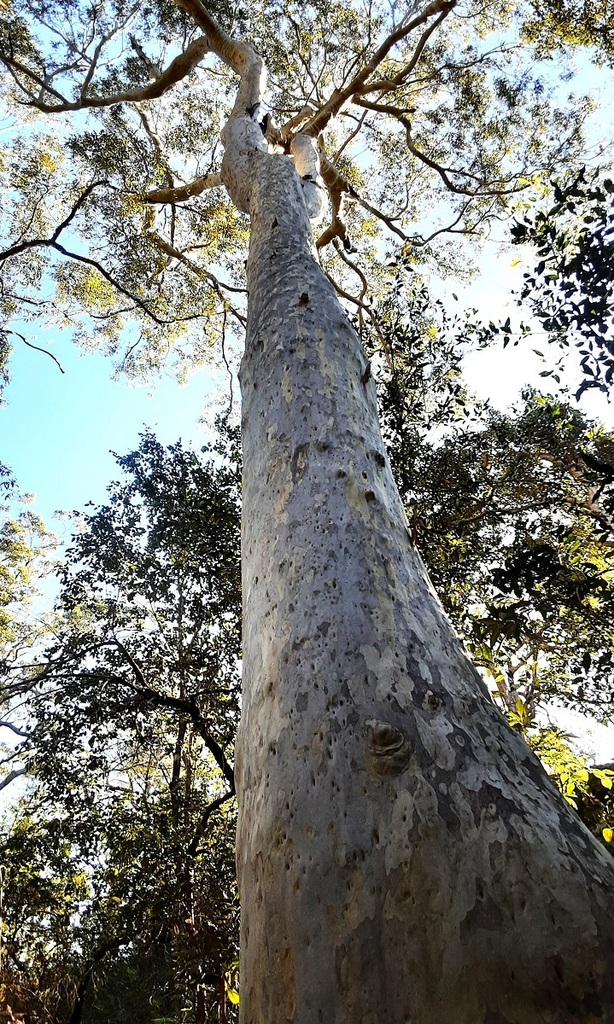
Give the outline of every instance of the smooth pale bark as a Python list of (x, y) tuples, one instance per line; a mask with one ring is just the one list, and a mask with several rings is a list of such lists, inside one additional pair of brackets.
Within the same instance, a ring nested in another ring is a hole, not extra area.
[[(242, 906), (241, 1016), (243, 1024), (448, 1024), (607, 1024), (614, 1021), (614, 872), (609, 858), (557, 794), (532, 753), (498, 713), (441, 609), (410, 536), (378, 428), (375, 389), (361, 345), (314, 255), (301, 181), (288, 158), (249, 147), (246, 132), (239, 176), (232, 184), (232, 143), (227, 150), (225, 174), (251, 213), (248, 338), (242, 367), (244, 462), (244, 703), (236, 753), (240, 819), (237, 857)], [(240, 124), (226, 138), (241, 139)]]

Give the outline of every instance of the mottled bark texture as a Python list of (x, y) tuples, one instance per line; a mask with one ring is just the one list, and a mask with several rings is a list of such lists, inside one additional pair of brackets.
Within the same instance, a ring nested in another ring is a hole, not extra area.
[(237, 756), (240, 821), (237, 856), (242, 906), (242, 1024), (567, 1024), (614, 1023), (614, 874), (609, 858), (557, 794), (523, 740), (509, 729), (465, 655), (433, 592), (410, 536), (378, 428), (375, 388), (363, 350), (314, 254), (301, 180), (288, 157), (266, 153), (259, 144), (244, 161), (239, 193), (251, 216), (248, 338), (242, 366), (244, 461), (244, 701)]

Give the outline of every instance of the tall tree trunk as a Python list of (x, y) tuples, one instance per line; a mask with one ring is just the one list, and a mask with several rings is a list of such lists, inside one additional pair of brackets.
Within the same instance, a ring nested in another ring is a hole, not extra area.
[(361, 345), (315, 257), (300, 179), (288, 159), (255, 151), (250, 158), (251, 251), (248, 264), (249, 316), (247, 346), (242, 366), (244, 461), (244, 701), (237, 753), (239, 808), (238, 868), (242, 905), (241, 1011), (243, 1024), (343, 1024), (568, 1024), (614, 1022), (614, 872), (608, 856), (557, 794), (532, 753), (499, 714), (439, 605), (409, 534), (378, 427), (375, 389)]

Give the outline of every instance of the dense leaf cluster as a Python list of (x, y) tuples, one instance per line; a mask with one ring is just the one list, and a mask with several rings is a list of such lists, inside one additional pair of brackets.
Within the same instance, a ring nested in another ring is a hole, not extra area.
[(529, 243), (535, 247), (538, 261), (533, 271), (526, 273), (519, 301), (525, 303), (546, 332), (549, 341), (565, 349), (574, 344), (579, 350), (581, 370), (584, 376), (576, 397), (594, 387), (608, 394), (614, 379), (614, 184), (611, 179), (583, 168), (580, 172), (553, 183), (554, 206), (541, 209), (511, 229), (515, 243)]
[(226, 1005), (229, 971), (236, 956), (237, 905), (233, 861), (234, 826), (232, 752), (238, 712), (240, 635), (239, 504), (235, 438), (227, 436), (224, 449), (203, 458), (177, 444), (165, 450), (151, 434), (144, 434), (137, 452), (117, 459), (124, 479), (111, 486), (108, 504), (82, 517), (63, 570), (54, 631), (56, 638), (21, 676), (22, 715), (29, 724), (24, 752), (32, 782), (14, 818), (6, 823), (1, 838), (4, 896), (3, 949), (12, 974), (5, 1001), (20, 1003), (29, 989), (43, 1000), (50, 1021), (150, 1021), (152, 1013), (178, 1021), (204, 1021), (215, 1006)]

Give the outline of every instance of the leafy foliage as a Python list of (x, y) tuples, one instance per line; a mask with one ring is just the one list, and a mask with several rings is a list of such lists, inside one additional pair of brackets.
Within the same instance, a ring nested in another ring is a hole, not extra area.
[(523, 35), (536, 45), (537, 54), (550, 55), (557, 51), (569, 51), (579, 46), (589, 48), (595, 63), (612, 65), (614, 61), (614, 44), (613, 13), (611, 0), (585, 0), (581, 3), (564, 0), (546, 0), (538, 5), (533, 5), (523, 24)]
[(34, 987), (53, 1021), (150, 1020), (152, 1011), (177, 1021), (201, 1021), (225, 996), (224, 976), (236, 954), (237, 911), (233, 864), (234, 780), (230, 759), (237, 716), (240, 607), (238, 476), (234, 435), (205, 461), (179, 444), (164, 449), (151, 434), (144, 434), (137, 452), (117, 459), (125, 479), (111, 486), (108, 504), (82, 518), (63, 573), (55, 641), (21, 681), (30, 722), (28, 754), (32, 784), (15, 818), (6, 822), (2, 839), (5, 893), (4, 948), (15, 973), (13, 985)]
[(588, 765), (585, 759), (573, 751), (569, 737), (556, 728), (550, 726), (531, 730), (526, 733), (527, 740), (553, 778), (562, 795), (578, 812), (582, 820), (598, 839), (613, 853), (612, 842), (614, 838), (614, 803), (612, 791), (614, 787), (614, 773), (611, 769)]
[[(4, 96), (20, 130), (9, 135), (0, 166), (3, 247), (1, 303), (5, 321), (53, 319), (74, 331), (83, 346), (103, 345), (124, 373), (145, 377), (169, 359), (180, 374), (206, 358), (211, 348), (242, 334), (246, 316), (243, 273), (248, 226), (219, 185), (220, 131), (233, 103), (234, 79), (229, 67), (204, 51), (196, 25), (180, 4), (159, 0), (144, 6), (108, 0), (98, 7), (66, 0), (34, 4), (13, 0), (10, 13), (0, 19), (0, 62), (5, 69)], [(582, 147), (582, 121), (589, 107), (558, 95), (526, 42), (531, 4), (447, 3), (410, 29), (395, 6), (318, 0), (305, 4), (265, 0), (242, 7), (213, 3), (210, 12), (234, 38), (248, 38), (268, 66), (269, 86), (262, 111), (278, 129), (285, 149), (298, 129), (320, 135), (336, 183), (330, 187), (330, 229), (322, 230), (323, 261), (352, 309), (364, 310), (366, 290), (378, 297), (378, 264), (383, 242), (423, 249), (444, 272), (467, 266), (468, 250), (449, 246), (450, 233), (478, 236), (494, 218), (501, 218), (537, 171), (576, 162)], [(347, 96), (332, 119), (326, 111), (346, 89)]]
[(540, 322), (550, 341), (565, 350), (573, 343), (579, 350), (581, 369), (585, 377), (577, 392), (577, 398), (587, 389), (596, 388), (608, 394), (614, 379), (614, 183), (607, 177), (584, 170), (552, 184), (555, 206), (540, 210), (512, 228), (513, 241), (535, 245), (539, 261), (532, 272), (526, 273), (519, 301), (527, 304), (533, 316)]
[(483, 429), (447, 438), (439, 447), (418, 452), (413, 500), (416, 511), (418, 542), (440, 594), (466, 640), (474, 659), (488, 671), (504, 704), (512, 710), (519, 695), (533, 717), (536, 708), (550, 697), (591, 708), (597, 715), (606, 716), (612, 711), (612, 646), (610, 612), (612, 601), (612, 497), (614, 437), (585, 422), (579, 413), (561, 403), (529, 394), (517, 418), (491, 412)]
[(386, 312), (393, 364), (378, 366), (383, 431), (395, 475), (409, 512), (411, 530), (437, 590), (475, 660), (492, 678), (497, 698), (511, 715), (520, 699), (527, 717), (522, 728), (534, 721), (536, 711), (553, 698), (608, 718), (612, 714), (614, 657), (611, 628), (614, 518), (614, 436), (584, 418), (578, 410), (561, 401), (527, 391), (523, 406), (513, 415), (474, 405), (464, 389), (461, 374), (463, 319), (449, 317), (421, 291), (408, 290), (406, 279)]
[(20, 702), (21, 684), (13, 685), (12, 678), (17, 669), (45, 639), (51, 626), (49, 618), (38, 613), (37, 601), (41, 594), (41, 588), (56, 566), (55, 555), (57, 543), (55, 536), (47, 529), (42, 519), (28, 505), (32, 497), (20, 494), (10, 470), (0, 464), (0, 631), (0, 755), (1, 761), (0, 792), (26, 773), (23, 757), (27, 745), (29, 724)]

